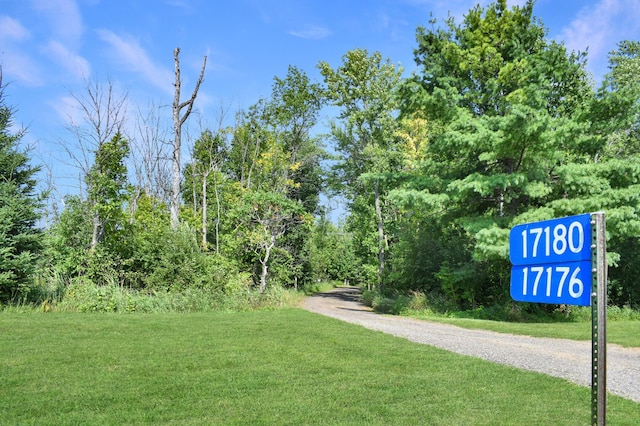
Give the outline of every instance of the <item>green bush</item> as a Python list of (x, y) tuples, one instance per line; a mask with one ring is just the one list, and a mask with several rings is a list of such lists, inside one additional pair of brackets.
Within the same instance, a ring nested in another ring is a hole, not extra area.
[(618, 307), (620, 306), (608, 306), (607, 311), (607, 318), (612, 321), (635, 320), (640, 320), (640, 311), (633, 309), (628, 306)]
[(305, 295), (312, 295), (318, 293), (325, 292), (342, 285), (342, 283), (338, 281), (321, 281), (319, 282), (308, 283), (303, 286), (302, 290)]
[[(495, 304), (487, 306), (478, 306), (472, 309), (462, 310), (445, 296), (434, 293), (428, 295), (422, 292), (394, 292), (383, 294), (377, 291), (364, 290), (361, 299), (364, 304), (371, 307), (377, 312), (388, 314), (421, 317), (441, 317), (516, 322), (548, 322), (552, 321), (571, 322), (585, 322), (591, 320), (591, 308), (579, 306), (565, 306), (511, 302), (503, 304)], [(608, 306), (607, 316), (610, 321), (640, 320), (640, 311), (628, 307)]]

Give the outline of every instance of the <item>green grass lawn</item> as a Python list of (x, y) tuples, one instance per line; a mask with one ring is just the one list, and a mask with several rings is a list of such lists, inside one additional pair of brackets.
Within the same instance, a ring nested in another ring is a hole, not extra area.
[[(0, 314), (0, 423), (9, 425), (192, 424), (230, 424), (247, 425), (314, 424), (547, 425), (551, 424), (578, 425), (590, 424), (589, 389), (566, 381), (458, 355), (292, 308), (283, 310), (235, 313), (120, 315), (98, 314)], [(612, 396), (608, 397), (608, 422), (612, 425), (640, 425), (640, 404)]]
[[(459, 326), (464, 328), (489, 330), (498, 332), (525, 335), (536, 337), (561, 338), (575, 340), (591, 340), (591, 321), (569, 322), (553, 322), (531, 323), (508, 322), (461, 318), (450, 318), (431, 316), (411, 315), (416, 318)], [(640, 348), (640, 321), (618, 320), (614, 321), (607, 321), (607, 342), (620, 345), (624, 347), (635, 347)]]

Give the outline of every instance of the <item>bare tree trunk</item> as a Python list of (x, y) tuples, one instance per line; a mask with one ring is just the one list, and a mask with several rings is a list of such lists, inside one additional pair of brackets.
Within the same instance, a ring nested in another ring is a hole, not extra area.
[(203, 173), (202, 178), (202, 248), (205, 252), (207, 249), (207, 209), (208, 211), (207, 204), (207, 180), (209, 172)]
[(385, 255), (386, 241), (384, 232), (383, 221), (378, 182), (376, 181), (374, 184), (374, 201), (378, 224), (377, 225), (378, 230), (379, 246), (378, 258), (379, 260), (379, 268), (378, 272), (379, 278), (379, 290), (382, 291), (384, 286), (384, 281), (383, 277), (385, 261)]
[(197, 174), (195, 167), (193, 168), (192, 169), (192, 179), (193, 183), (192, 188), (192, 200), (195, 212), (196, 210), (197, 212), (198, 197), (195, 182), (196, 182)]
[(246, 188), (250, 188), (251, 186), (251, 178), (252, 172), (260, 150), (260, 137), (258, 136), (255, 143), (253, 156), (250, 160), (250, 164), (246, 179)]
[(92, 219), (93, 224), (92, 237), (90, 248), (90, 252), (94, 252), (99, 242), (100, 238), (100, 231), (102, 222), (101, 221), (98, 213), (94, 211), (93, 216), (93, 221)]
[[(172, 161), (172, 173), (173, 177), (172, 181), (171, 204), (170, 208), (171, 214), (171, 225), (175, 230), (179, 224), (180, 194), (181, 170), (180, 158), (182, 126), (189, 116), (191, 112), (200, 86), (203, 80), (207, 57), (208, 56), (204, 56), (203, 63), (200, 74), (193, 92), (191, 96), (188, 100), (181, 103), (180, 98), (181, 86), (179, 56), (180, 49), (176, 48), (174, 52), (175, 76), (175, 87), (173, 107), (174, 139)], [(181, 117), (181, 110), (186, 107), (187, 109)]]
[(260, 261), (262, 268), (261, 267), (260, 285), (259, 290), (261, 294), (265, 291), (267, 284), (266, 280), (268, 273), (268, 261), (270, 257), (270, 253), (271, 249), (275, 246), (275, 238), (272, 237), (270, 243), (265, 246), (265, 250), (264, 257)]
[(218, 174), (214, 173), (214, 188), (216, 199), (216, 206), (217, 210), (216, 210), (215, 233), (215, 252), (219, 254), (219, 226), (220, 222), (221, 206), (218, 186), (217, 183), (217, 175)]

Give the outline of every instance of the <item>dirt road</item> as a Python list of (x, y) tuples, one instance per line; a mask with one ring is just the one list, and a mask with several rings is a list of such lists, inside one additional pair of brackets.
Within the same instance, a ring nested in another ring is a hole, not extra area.
[[(360, 288), (345, 287), (312, 296), (306, 300), (303, 307), (310, 311), (408, 339), (415, 342), (434, 346), (458, 353), (477, 357), (490, 361), (563, 378), (580, 385), (591, 386), (591, 342), (562, 339), (537, 338), (499, 333), (481, 330), (469, 330), (454, 326), (394, 316), (376, 314), (359, 302)], [(640, 403), (640, 348), (625, 348), (612, 344), (607, 344), (607, 390), (611, 393), (633, 400)]]

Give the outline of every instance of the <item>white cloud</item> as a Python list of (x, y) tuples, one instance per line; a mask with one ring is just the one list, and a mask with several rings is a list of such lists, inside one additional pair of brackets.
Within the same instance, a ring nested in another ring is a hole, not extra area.
[(586, 8), (582, 9), (576, 18), (568, 26), (564, 28), (560, 35), (560, 39), (564, 40), (565, 44), (570, 51), (584, 51), (587, 46), (592, 54), (598, 55), (606, 43), (612, 32), (611, 19), (619, 13), (617, 7), (619, 2), (616, 0), (604, 0), (592, 8)]
[(49, 104), (56, 112), (66, 125), (82, 123), (81, 122), (83, 118), (83, 114), (77, 100), (72, 96), (70, 95), (61, 97), (54, 102), (50, 102)]
[(42, 14), (49, 22), (53, 31), (53, 38), (58, 39), (62, 39), (69, 43), (77, 43), (84, 31), (84, 27), (80, 10), (75, 0), (32, 0), (33, 8)]
[(26, 55), (17, 52), (5, 51), (2, 56), (3, 60), (2, 67), (5, 83), (15, 79), (28, 86), (34, 87), (43, 85), (44, 83), (40, 71), (39, 66)]
[(584, 51), (588, 49), (589, 54), (588, 58), (591, 70), (598, 77), (606, 71), (607, 55), (610, 50), (614, 49), (617, 42), (627, 39), (640, 39), (640, 4), (635, 0), (600, 0), (590, 7), (583, 8), (572, 22), (562, 30), (558, 37), (566, 46), (569, 51)]
[(21, 41), (30, 38), (30, 34), (28, 30), (22, 26), (20, 22), (8, 16), (4, 15), (0, 17), (0, 43), (4, 43), (5, 40), (12, 40)]
[[(31, 0), (32, 9), (43, 19), (37, 24), (43, 27), (49, 41), (39, 41), (37, 53), (32, 51), (34, 61), (25, 56), (22, 60), (23, 64), (18, 66), (25, 67), (24, 62), (29, 62), (33, 67), (33, 62), (38, 60), (41, 55), (48, 57), (73, 77), (80, 79), (84, 79), (90, 76), (90, 66), (87, 60), (81, 56), (78, 52), (82, 42), (82, 36), (84, 32), (84, 26), (79, 8), (75, 0)], [(46, 75), (53, 75), (51, 68)], [(29, 79), (33, 85), (34, 76)], [(40, 67), (44, 69), (45, 65), (43, 63)], [(30, 72), (25, 69), (23, 73)], [(32, 69), (36, 70), (35, 65)], [(23, 50), (27, 52), (28, 48)]]
[(73, 52), (60, 42), (52, 41), (46, 45), (44, 49), (47, 55), (51, 57), (70, 73), (79, 79), (86, 79), (90, 76), (91, 70), (89, 62), (81, 56)]
[(114, 61), (118, 62), (122, 67), (130, 71), (140, 74), (153, 85), (162, 90), (171, 94), (173, 93), (173, 87), (172, 83), (173, 75), (171, 71), (161, 66), (155, 65), (147, 53), (136, 40), (126, 39), (108, 30), (97, 30), (98, 35), (103, 41), (109, 45), (112, 51), (111, 55)]
[(165, 4), (169, 6), (181, 9), (186, 12), (192, 12), (193, 10), (193, 5), (191, 4), (186, 0), (165, 0)]
[(303, 28), (297, 30), (293, 30), (289, 31), (289, 34), (299, 38), (308, 39), (312, 39), (316, 40), (323, 39), (331, 35), (331, 31), (325, 27), (314, 25), (310, 25)]
[(0, 16), (0, 56), (5, 82), (16, 80), (28, 86), (41, 86), (43, 82), (39, 72), (39, 68), (33, 60), (26, 54), (24, 49), (20, 46), (20, 42), (30, 39), (31, 35), (27, 29), (18, 21), (8, 16)]

